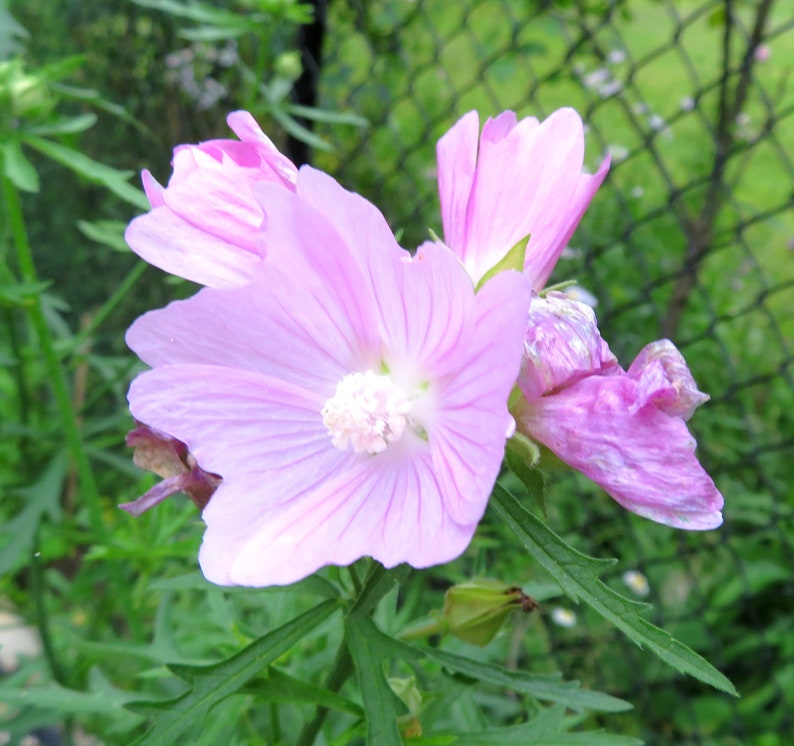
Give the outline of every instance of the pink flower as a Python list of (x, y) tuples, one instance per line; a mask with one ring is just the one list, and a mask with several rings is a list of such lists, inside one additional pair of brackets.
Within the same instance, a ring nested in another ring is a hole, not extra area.
[(445, 242), (461, 259), (476, 283), (519, 242), (529, 237), (524, 269), (534, 290), (540, 291), (606, 174), (610, 162), (605, 160), (595, 175), (583, 174), (584, 134), (581, 119), (573, 109), (565, 108), (557, 111), (541, 123), (530, 117), (517, 122), (515, 113), (507, 111), (486, 122), (480, 136), (478, 114), (473, 111), (462, 117), (440, 140), (437, 147), (439, 189)]
[(127, 229), (126, 240), (133, 250), (146, 261), (170, 273), (210, 287), (232, 287), (246, 282), (262, 258), (263, 248), (257, 237), (264, 212), (254, 196), (254, 186), (261, 182), (277, 184), (287, 190), (294, 190), (297, 173), (295, 166), (275, 148), (248, 112), (238, 111), (229, 114), (227, 122), (241, 140), (211, 140), (198, 145), (183, 145), (175, 148), (173, 163), (174, 172), (166, 188), (162, 187), (147, 170), (143, 172), (144, 187), (152, 207), (150, 212), (133, 220)]
[(199, 559), (206, 578), (218, 583), (260, 586), (293, 582), (328, 564), (345, 564), (368, 554), (390, 567), (405, 561), (419, 568), (451, 560), (465, 550), (481, 517), (499, 469), (512, 421), (505, 404), (518, 372), (530, 294), (524, 276), (507, 271), (492, 279), (475, 295), (470, 278), (447, 247), (429, 244), (412, 257), (398, 247), (381, 214), (363, 199), (344, 190), (322, 173), (303, 167), (297, 182), (297, 195), (273, 182), (254, 189), (267, 214), (263, 231), (269, 255), (247, 285), (231, 289), (204, 289), (192, 298), (142, 316), (128, 331), (128, 343), (153, 369), (138, 376), (128, 393), (134, 417), (184, 442), (203, 468), (223, 478), (202, 515), (207, 527)]
[(524, 359), (519, 384), (526, 398), (515, 410), (519, 431), (550, 448), (558, 457), (596, 482), (624, 507), (653, 521), (680, 528), (699, 530), (715, 528), (722, 523), (723, 498), (695, 456), (696, 443), (684, 423), (698, 405), (709, 398), (698, 390), (682, 355), (668, 339), (645, 346), (627, 372), (623, 372), (600, 336), (591, 308), (553, 293), (548, 299), (533, 298)]

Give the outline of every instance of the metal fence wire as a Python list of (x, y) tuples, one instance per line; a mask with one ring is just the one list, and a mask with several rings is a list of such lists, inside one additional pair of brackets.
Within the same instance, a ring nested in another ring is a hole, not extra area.
[(794, 615), (792, 503), (794, 427), (794, 302), (794, 215), (791, 210), (794, 191), (794, 9), (789, 2), (705, 0), (582, 0), (553, 3), (499, 0), (354, 0), (316, 3), (323, 44), (315, 36), (304, 60), (320, 106), (362, 114), (371, 124), (366, 130), (317, 124), (316, 131), (334, 145), (333, 153), (316, 152), (312, 160), (381, 206), (406, 247), (425, 241), (428, 227), (441, 234), (435, 182), (435, 141), (460, 115), (475, 107), (486, 117), (506, 109), (542, 117), (564, 104), (577, 107), (588, 127), (586, 166), (593, 171), (607, 152), (613, 157), (611, 170), (552, 279), (574, 278), (596, 298), (601, 331), (625, 366), (648, 341), (664, 336), (673, 339), (687, 357), (697, 381), (713, 398), (692, 420), (700, 457), (726, 496), (725, 525), (718, 531), (694, 535), (657, 526), (622, 511), (585, 480), (569, 477), (555, 484), (549, 502), (549, 521), (584, 552), (622, 558), (609, 581), (642, 595), (644, 588), (621, 574), (636, 569), (647, 579), (652, 618), (700, 652), (733, 679), (744, 698), (735, 701), (675, 674), (578, 608), (574, 626), (558, 626), (547, 612), (525, 638), (523, 654), (534, 662), (546, 655), (566, 674), (632, 700), (637, 710), (609, 719), (609, 727), (642, 736), (649, 744), (785, 744), (794, 727)]

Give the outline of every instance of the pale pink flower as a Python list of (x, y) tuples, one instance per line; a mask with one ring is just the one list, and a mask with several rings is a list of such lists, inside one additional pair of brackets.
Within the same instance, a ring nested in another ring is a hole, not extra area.
[(480, 136), (478, 113), (473, 111), (463, 116), (440, 140), (437, 147), (439, 190), (445, 243), (459, 256), (476, 283), (519, 242), (529, 237), (524, 269), (534, 290), (541, 290), (606, 174), (610, 162), (605, 160), (595, 175), (583, 174), (584, 132), (581, 119), (573, 109), (565, 108), (555, 112), (541, 123), (532, 116), (518, 121), (514, 112), (507, 111), (486, 122)]
[(715, 528), (722, 523), (723, 498), (695, 455), (696, 443), (684, 422), (706, 398), (696, 385), (681, 354), (669, 340), (660, 340), (645, 347), (627, 371), (622, 370), (598, 332), (592, 308), (551, 293), (549, 299), (534, 298), (530, 307), (530, 317), (519, 383), (525, 398), (514, 411), (520, 432), (550, 448), (558, 457), (596, 482), (624, 507), (653, 521), (680, 528), (699, 530)]
[(210, 287), (230, 287), (245, 283), (260, 261), (265, 248), (257, 238), (264, 212), (254, 196), (254, 185), (263, 182), (277, 184), (287, 190), (294, 191), (297, 172), (295, 166), (277, 150), (248, 112), (236, 110), (227, 117), (228, 124), (241, 140), (212, 140), (196, 145), (181, 145), (174, 150), (173, 173), (166, 188), (162, 187), (147, 170), (143, 171), (143, 184), (152, 208), (150, 212), (133, 220), (126, 231), (126, 240), (133, 250), (146, 261), (170, 273)]
[(128, 343), (152, 368), (132, 383), (129, 398), (134, 417), (184, 442), (203, 468), (223, 478), (202, 514), (207, 527), (199, 559), (206, 578), (218, 583), (260, 586), (293, 582), (330, 563), (343, 565), (368, 554), (389, 567), (405, 561), (420, 568), (450, 560), (465, 550), (485, 509), (513, 423), (506, 404), (518, 371), (530, 297), (525, 277), (515, 272), (501, 273), (477, 292), (455, 256), (444, 246), (427, 244), (412, 257), (398, 247), (381, 214), (363, 199), (344, 190), (322, 173), (303, 167), (294, 193), (276, 184), (263, 184), (254, 189), (267, 214), (263, 229), (269, 256), (246, 285), (231, 289), (204, 289), (192, 298), (142, 316), (128, 331)]

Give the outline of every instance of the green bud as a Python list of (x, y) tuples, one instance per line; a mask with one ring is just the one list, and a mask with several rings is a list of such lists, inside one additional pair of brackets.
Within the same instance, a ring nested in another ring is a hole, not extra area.
[(0, 99), (12, 116), (20, 118), (24, 117), (28, 118), (50, 108), (53, 103), (46, 80), (43, 76), (25, 73), (20, 59), (13, 59), (0, 62)]
[(462, 640), (481, 647), (490, 642), (498, 633), (507, 617), (515, 610), (520, 609), (527, 613), (539, 607), (537, 602), (522, 591), (520, 587), (489, 579), (478, 579), (453, 586), (446, 593), (442, 619), (449, 632)]
[(275, 61), (275, 71), (277, 76), (292, 81), (296, 80), (301, 74), (303, 69), (300, 54), (295, 51), (288, 51), (280, 54)]

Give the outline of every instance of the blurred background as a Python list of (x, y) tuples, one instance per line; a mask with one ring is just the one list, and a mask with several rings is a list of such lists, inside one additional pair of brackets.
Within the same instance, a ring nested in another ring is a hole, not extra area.
[[(0, 302), (0, 608), (37, 630), (45, 652), (20, 670), (93, 695), (76, 709), (56, 698), (30, 706), (6, 695), (10, 737), (66, 720), (107, 743), (124, 743), (141, 718), (108, 707), (127, 691), (163, 696), (163, 660), (204, 660), (238, 648), (263, 619), (252, 592), (206, 588), (194, 566), (202, 526), (187, 501), (172, 501), (135, 521), (114, 508), (154, 483), (133, 467), (122, 438), (131, 425), (124, 398), (128, 382), (141, 366), (124, 347), (123, 332), (138, 314), (196, 289), (145, 266), (123, 246), (123, 226), (146, 207), (124, 188), (144, 166), (165, 183), (174, 144), (229, 136), (224, 117), (231, 109), (249, 108), (269, 136), (295, 161), (319, 166), (378, 205), (407, 248), (441, 231), (435, 173), (435, 142), (461, 115), (476, 108), (483, 120), (506, 109), (542, 118), (561, 106), (575, 106), (587, 124), (587, 170), (611, 154), (612, 167), (551, 280), (574, 279), (596, 309), (601, 331), (625, 367), (648, 341), (667, 336), (682, 350), (700, 387), (712, 397), (691, 422), (700, 458), (726, 497), (724, 527), (701, 535), (675, 531), (629, 515), (583, 477), (557, 477), (547, 500), (548, 523), (583, 553), (620, 560), (605, 577), (612, 586), (653, 604), (648, 617), (694, 648), (732, 679), (743, 698), (732, 700), (672, 671), (585, 610), (570, 606), (487, 517), (478, 542), (461, 561), (427, 576), (431, 593), (476, 571), (534, 589), (544, 611), (494, 643), (493, 654), (539, 670), (555, 671), (635, 703), (635, 711), (607, 717), (610, 729), (655, 744), (786, 746), (794, 729), (794, 301), (794, 9), (786, 0), (511, 0), (315, 0), (227, 0), (206, 5), (168, 0), (9, 0), (0, 11), (0, 129), (7, 180), (16, 186), (35, 263), (34, 275), (12, 248), (19, 237), (7, 193), (0, 228), (4, 264)], [(38, 308), (51, 343), (48, 348), (31, 308)], [(51, 362), (62, 370), (62, 394)]]

